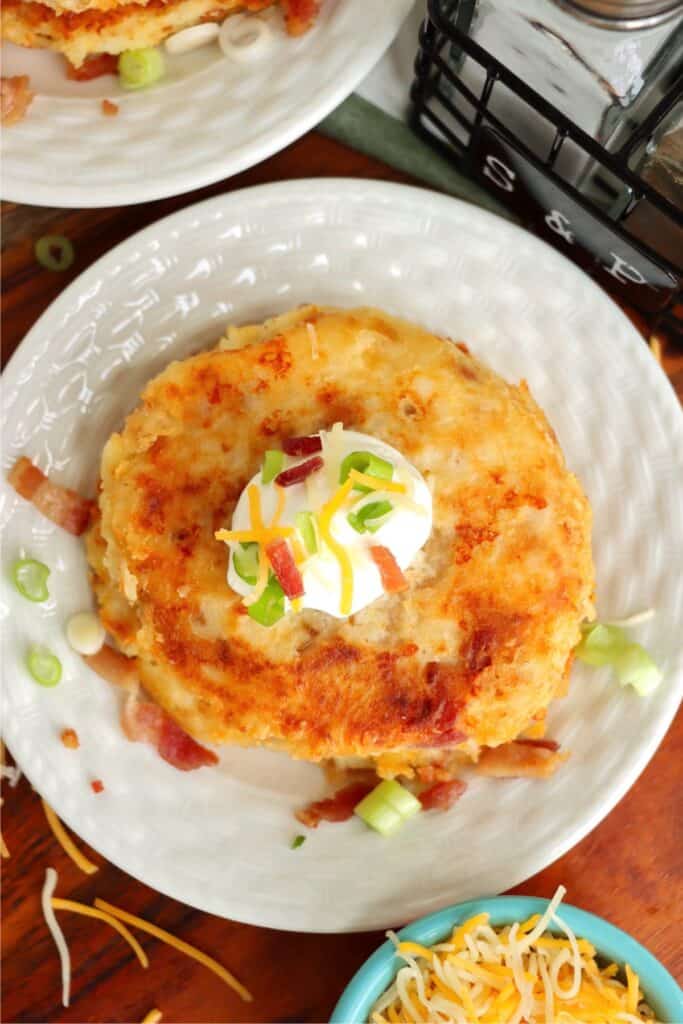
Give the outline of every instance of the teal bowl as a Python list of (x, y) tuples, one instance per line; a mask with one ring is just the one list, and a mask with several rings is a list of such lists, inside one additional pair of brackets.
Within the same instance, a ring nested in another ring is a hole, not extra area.
[[(669, 972), (642, 946), (627, 934), (604, 920), (585, 911), (563, 903), (558, 911), (577, 936), (591, 942), (602, 959), (622, 965), (628, 963), (639, 976), (641, 988), (658, 1021), (668, 1024), (683, 1024), (683, 992)], [(451, 934), (453, 927), (482, 912), (489, 913), (491, 926), (498, 927), (524, 920), (536, 913), (542, 914), (548, 906), (548, 900), (521, 896), (503, 896), (470, 901), (449, 907), (413, 922), (398, 933), (400, 939), (413, 941), (429, 946), (444, 940)], [(353, 977), (334, 1010), (329, 1024), (366, 1024), (375, 1001), (389, 987), (403, 961), (395, 955), (393, 943), (387, 941), (371, 956)]]

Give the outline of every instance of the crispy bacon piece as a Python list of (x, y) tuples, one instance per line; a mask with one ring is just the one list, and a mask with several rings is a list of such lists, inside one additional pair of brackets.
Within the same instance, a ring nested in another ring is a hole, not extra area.
[(476, 769), (478, 773), (486, 776), (500, 778), (526, 777), (531, 778), (546, 778), (552, 775), (567, 758), (568, 754), (560, 752), (545, 745), (548, 741), (542, 741), (544, 745), (540, 746), (538, 741), (519, 741), (519, 740), (493, 748), (484, 748), (477, 763)]
[(81, 81), (88, 81), (104, 75), (116, 75), (118, 67), (118, 56), (109, 54), (96, 54), (86, 58), (82, 64), (76, 67), (67, 61), (67, 76), (70, 80)]
[(184, 730), (159, 706), (149, 701), (140, 700), (136, 694), (130, 694), (124, 704), (121, 717), (122, 727), (128, 739), (134, 742), (146, 742), (154, 745), (162, 758), (179, 770), (188, 771), (204, 766), (215, 765), (218, 761), (216, 754), (199, 744)]
[(446, 811), (463, 795), (467, 788), (467, 784), (463, 780), (454, 779), (454, 780), (438, 782), (421, 793), (418, 797), (424, 810), (436, 809)]
[(369, 552), (379, 570), (383, 587), (386, 593), (393, 593), (405, 590), (408, 586), (408, 582), (390, 550), (382, 545), (370, 546)]
[(282, 4), (288, 33), (293, 36), (301, 35), (310, 29), (318, 14), (320, 6), (318, 0), (282, 0)]
[(340, 822), (348, 820), (352, 817), (355, 806), (374, 788), (374, 784), (360, 783), (354, 783), (337, 791), (332, 797), (311, 803), (306, 807), (296, 812), (296, 819), (309, 828), (316, 828), (321, 821)]
[(282, 450), (287, 454), (292, 456), (311, 455), (322, 450), (322, 442), (319, 435), (310, 435), (308, 436), (298, 436), (287, 439), (282, 443)]
[(35, 95), (29, 90), (29, 76), (23, 76), (2, 77), (0, 81), (0, 122), (4, 125), (10, 125), (18, 122), (23, 119)]
[(102, 100), (101, 105), (102, 112), (104, 116), (114, 116), (118, 115), (119, 111), (119, 106), (115, 103), (105, 98)]
[(70, 533), (77, 536), (81, 535), (88, 526), (94, 502), (83, 498), (74, 491), (51, 482), (39, 468), (33, 465), (29, 459), (23, 456), (17, 460), (8, 475), (9, 482), (20, 495), (31, 502), (47, 518)]
[(321, 469), (323, 465), (323, 459), (319, 456), (314, 456), (306, 461), (281, 472), (276, 477), (274, 483), (283, 487), (288, 487), (300, 482), (313, 473)]
[(291, 599), (295, 599), (303, 596), (304, 592), (303, 580), (286, 540), (278, 539), (267, 544), (265, 550), (276, 577), (287, 597)]
[(75, 730), (71, 728), (64, 728), (61, 733), (61, 741), (64, 746), (69, 749), (77, 749), (80, 745), (78, 736)]
[(515, 741), (516, 743), (533, 747), (544, 749), (555, 752), (560, 749), (560, 745), (558, 742), (551, 739), (541, 738), (522, 738)]
[(104, 790), (104, 785), (100, 779), (96, 779), (91, 782), (91, 787), (94, 793), (99, 794)]
[(126, 688), (137, 688), (139, 682), (136, 659), (127, 657), (116, 649), (105, 644), (95, 655), (84, 655), (83, 659), (90, 668), (107, 681)]

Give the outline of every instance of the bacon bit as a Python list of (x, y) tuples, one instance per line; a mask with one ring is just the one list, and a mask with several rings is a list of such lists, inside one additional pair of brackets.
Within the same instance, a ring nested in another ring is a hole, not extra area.
[(468, 785), (462, 780), (455, 779), (450, 781), (437, 782), (418, 796), (424, 810), (438, 809), (444, 811), (450, 809), (464, 793)]
[(533, 745), (519, 741), (514, 741), (495, 748), (484, 748), (476, 766), (477, 773), (490, 777), (503, 778), (525, 777), (530, 778), (549, 778), (567, 758), (568, 754), (562, 753), (534, 743)]
[(321, 821), (338, 822), (350, 820), (358, 803), (374, 788), (374, 784), (354, 783), (337, 791), (332, 797), (312, 803), (295, 813), (296, 819), (309, 828), (316, 828)]
[(81, 535), (88, 526), (94, 502), (83, 498), (74, 491), (51, 482), (39, 468), (33, 465), (29, 459), (23, 456), (17, 460), (8, 475), (8, 480), (18, 494), (31, 502), (47, 518), (70, 533), (77, 536)]
[(104, 75), (116, 75), (118, 67), (118, 56), (109, 54), (96, 54), (88, 57), (77, 67), (67, 61), (66, 73), (68, 78), (75, 81), (88, 81)]
[(129, 688), (137, 687), (139, 683), (136, 659), (128, 657), (109, 645), (104, 645), (95, 655), (84, 655), (83, 659), (89, 667), (104, 679), (118, 686)]
[(105, 98), (102, 100), (101, 107), (103, 115), (109, 117), (118, 115), (119, 111), (119, 106), (115, 103)]
[(310, 455), (322, 450), (322, 442), (319, 435), (311, 435), (309, 436), (298, 436), (287, 439), (282, 443), (282, 450), (287, 454), (293, 456)]
[(307, 32), (314, 22), (319, 12), (319, 0), (282, 0), (288, 35), (297, 36)]
[(290, 600), (302, 597), (304, 593), (304, 587), (302, 578), (293, 556), (286, 541), (280, 539), (272, 541), (266, 545), (265, 551), (277, 579), (286, 595)]
[(383, 587), (386, 593), (400, 592), (408, 588), (408, 582), (390, 550), (384, 546), (376, 545), (369, 548), (370, 555), (377, 566), (379, 570)]
[(555, 752), (560, 749), (560, 745), (558, 742), (551, 739), (539, 738), (523, 738), (513, 741), (519, 744), (545, 749)]
[(134, 742), (146, 742), (156, 747), (160, 756), (174, 767), (183, 771), (189, 771), (204, 766), (214, 765), (219, 761), (216, 755), (199, 744), (187, 733), (159, 706), (149, 701), (139, 700), (136, 694), (130, 694), (124, 704), (121, 716), (122, 728), (128, 739)]
[(306, 461), (281, 472), (275, 479), (275, 484), (282, 487), (286, 487), (291, 486), (302, 481), (313, 473), (321, 469), (323, 465), (323, 459), (318, 455)]
[(160, 756), (174, 767), (183, 771), (189, 771), (205, 766), (211, 766), (218, 763), (218, 757), (214, 752), (207, 749), (198, 743), (187, 733), (168, 715), (164, 714), (162, 725), (157, 748)]
[(0, 78), (0, 122), (5, 125), (10, 125), (22, 121), (34, 97), (33, 93), (29, 88), (29, 76), (23, 76), (4, 77)]
[(61, 731), (61, 741), (64, 746), (69, 749), (78, 749), (80, 745), (78, 736), (75, 730), (70, 728), (67, 728)]
[(91, 782), (91, 788), (96, 795), (104, 791), (104, 786), (101, 780), (97, 779)]

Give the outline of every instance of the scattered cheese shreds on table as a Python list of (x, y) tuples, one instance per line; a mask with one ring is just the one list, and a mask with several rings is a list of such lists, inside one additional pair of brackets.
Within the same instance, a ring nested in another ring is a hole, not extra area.
[(52, 897), (51, 904), (55, 910), (67, 910), (81, 915), (98, 919), (108, 924), (118, 932), (130, 946), (140, 962), (141, 966), (146, 969), (150, 964), (144, 951), (136, 939), (124, 925), (114, 917), (100, 910), (72, 900)]
[(76, 846), (73, 841), (67, 834), (62, 824), (51, 807), (47, 804), (45, 800), (41, 800), (46, 818), (55, 837), (62, 847), (65, 852), (81, 871), (87, 874), (94, 874), (98, 869), (97, 865), (88, 860), (85, 856)]
[(148, 1012), (140, 1024), (158, 1024), (158, 1022), (162, 1020), (162, 1012), (158, 1008), (154, 1008)]
[(66, 941), (57, 921), (51, 901), (57, 884), (58, 878), (57, 872), (52, 868), (47, 868), (45, 879), (41, 895), (41, 905), (46, 923), (55, 943), (60, 957), (62, 982), (62, 1002), (65, 1007), (69, 1006), (71, 971), (71, 963), (69, 951)]
[[(373, 1024), (413, 1024), (417, 1021), (492, 1024), (517, 1024), (526, 1020), (541, 1024), (559, 1021), (654, 1023), (652, 1011), (644, 1004), (638, 977), (626, 964), (625, 983), (618, 979), (618, 965), (599, 966), (593, 945), (577, 937), (556, 911), (566, 891), (560, 886), (542, 916), (534, 915), (526, 921), (493, 929), (488, 914), (480, 914), (455, 927), (450, 937), (430, 949), (387, 932), (405, 966), (400, 968), (391, 987), (377, 1000), (370, 1018)], [(562, 935), (544, 935), (551, 925)]]
[(254, 1001), (252, 995), (226, 968), (211, 957), (168, 932), (145, 920), (112, 905), (100, 899), (95, 899), (95, 907), (121, 920), (148, 933), (202, 964), (218, 976), (246, 1002)]

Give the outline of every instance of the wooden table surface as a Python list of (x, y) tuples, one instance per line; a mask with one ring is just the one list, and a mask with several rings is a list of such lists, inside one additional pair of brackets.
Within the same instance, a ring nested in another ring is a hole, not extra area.
[[(14, 790), (4, 783), (3, 833), (12, 856), (3, 863), (2, 910), (2, 1019), (6, 1022), (139, 1022), (153, 1006), (162, 1009), (164, 1022), (325, 1021), (353, 972), (383, 938), (379, 933), (324, 935), (285, 933), (239, 924), (193, 910), (155, 892), (93, 855), (101, 869), (86, 877), (67, 858), (50, 833), (37, 796), (24, 779)], [(514, 891), (549, 897), (560, 882), (568, 888), (570, 900), (631, 932), (657, 956), (679, 980), (683, 979), (683, 947), (680, 908), (683, 903), (683, 844), (681, 786), (683, 723), (679, 718), (643, 775), (606, 820), (568, 854)], [(197, 193), (139, 206), (78, 211), (3, 204), (3, 353), (6, 360), (36, 319), (69, 281), (110, 248), (149, 223), (198, 199), (252, 184), (298, 177), (337, 175), (407, 180), (403, 175), (312, 132), (286, 150), (245, 173)], [(40, 912), (39, 897), (45, 869), (50, 864), (59, 870), (61, 895), (89, 903), (97, 896), (143, 916), (219, 958), (254, 992), (254, 1003), (246, 1005), (207, 970), (156, 940), (142, 936), (152, 966), (144, 972), (122, 939), (101, 922), (62, 913), (61, 922), (70, 946), (74, 968), (71, 1008), (64, 1010), (60, 1003), (59, 961)], [(42, 270), (33, 259), (33, 243), (43, 234), (65, 234), (75, 245), (76, 259), (71, 271), (61, 275)], [(683, 351), (664, 352), (664, 367), (683, 398)]]

